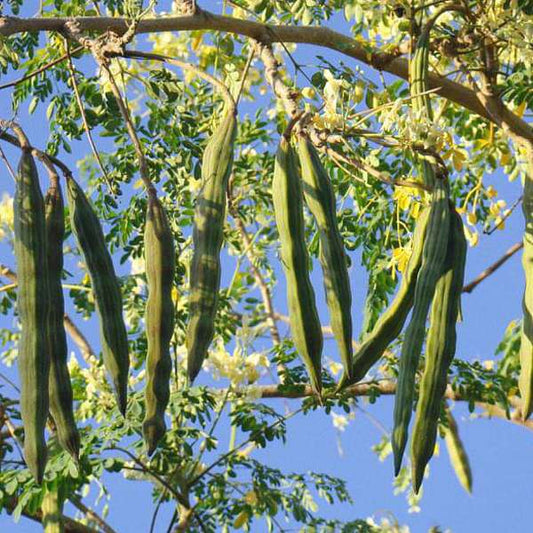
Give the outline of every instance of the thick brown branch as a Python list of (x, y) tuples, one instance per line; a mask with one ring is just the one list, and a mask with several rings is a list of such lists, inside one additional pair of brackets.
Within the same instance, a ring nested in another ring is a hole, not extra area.
[(473, 280), (469, 283), (463, 287), (462, 292), (471, 293), (478, 285), (502, 266), (506, 262), (516, 253), (523, 248), (523, 242), (521, 241), (516, 243), (507, 250), (504, 255), (491, 265), (483, 271)]
[[(392, 380), (380, 380), (380, 381), (361, 383), (350, 386), (343, 390), (343, 394), (354, 397), (361, 397), (375, 395), (389, 396), (396, 394), (396, 381)], [(254, 391), (262, 398), (282, 398), (295, 399), (315, 396), (310, 385), (307, 384), (297, 389), (289, 390), (285, 387), (277, 385), (268, 385), (256, 387)], [(487, 416), (495, 416), (523, 426), (533, 431), (533, 420), (529, 420), (523, 421), (521, 417), (519, 398), (512, 398), (510, 401), (511, 406), (515, 409), (509, 418), (507, 418), (505, 411), (500, 407), (483, 402), (476, 402), (477, 407), (484, 410)], [(451, 400), (459, 402), (468, 401), (470, 400), (453, 389), (449, 384), (445, 393), (445, 398)]]
[[(328, 48), (370, 65), (376, 69), (385, 71), (407, 80), (408, 76), (408, 60), (393, 53), (384, 53), (348, 36), (324, 27), (272, 25), (225, 16), (217, 15), (202, 10), (191, 16), (146, 18), (140, 21), (136, 28), (136, 33), (146, 33), (200, 30), (210, 30), (227, 32), (249, 37), (265, 44), (276, 42), (310, 44)], [(533, 130), (527, 123), (507, 109), (487, 109), (487, 104), (491, 107), (490, 102), (485, 101), (474, 91), (458, 83), (430, 72), (428, 82), (430, 87), (437, 89), (437, 93), (506, 129), (522, 139), (533, 142)], [(45, 18), (26, 18), (4, 17), (0, 19), (0, 34), (5, 36), (28, 31), (48, 31), (65, 32), (74, 20), (80, 32), (104, 32), (111, 31), (121, 35), (130, 29), (129, 21), (125, 18), (113, 17)]]

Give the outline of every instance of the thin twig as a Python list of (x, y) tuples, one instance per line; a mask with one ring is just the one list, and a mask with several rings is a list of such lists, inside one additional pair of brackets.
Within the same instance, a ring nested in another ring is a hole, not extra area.
[(73, 494), (69, 496), (69, 500), (73, 505), (90, 519), (98, 524), (101, 530), (105, 533), (116, 533), (116, 531), (102, 518), (93, 510), (86, 506), (78, 495)]
[[(65, 313), (64, 318), (64, 325), (66, 330), (73, 341), (79, 347), (86, 362), (89, 362), (89, 356), (94, 355), (95, 352), (86, 338), (69, 316)], [(0, 275), (7, 278), (16, 284), (18, 279), (16, 273), (8, 267), (0, 263)]]
[(181, 493), (180, 493), (175, 489), (162, 477), (157, 473), (152, 470), (133, 454), (128, 450), (121, 447), (115, 446), (110, 446), (104, 449), (110, 451), (114, 450), (119, 451), (123, 453), (129, 457), (148, 475), (153, 477), (165, 488), (173, 495), (175, 499), (183, 505), (187, 504), (186, 503)]
[(237, 94), (235, 98), (235, 104), (238, 105), (240, 98), (242, 94), (247, 76), (252, 62), (255, 55), (255, 48), (252, 44), (243, 72), (240, 85), (238, 89)]
[(276, 322), (276, 315), (273, 304), (272, 296), (269, 288), (262, 274), (255, 264), (255, 258), (252, 249), (252, 243), (250, 237), (238, 212), (230, 199), (229, 206), (229, 210), (234, 220), (236, 226), (241, 236), (245, 249), (245, 253), (248, 259), (252, 273), (260, 291), (267, 316), (267, 321), (273, 341), (274, 345), (279, 345), (281, 341), (281, 337)]
[(523, 199), (523, 193), (504, 214), (500, 219), (496, 225), (490, 229), (482, 231), (486, 234), (490, 235), (500, 228), (503, 224), (521, 203)]
[(0, 157), (4, 162), (9, 174), (13, 180), (14, 181), (16, 182), (16, 175), (14, 171), (2, 148), (0, 146)]
[(70, 49), (69, 41), (64, 38), (65, 46), (67, 51), (68, 69), (70, 74), (70, 78), (75, 97), (89, 144), (105, 180), (109, 188), (109, 192), (114, 193), (114, 188), (111, 182), (93, 138), (86, 115), (78, 85), (76, 78), (76, 72), (72, 60)]
[(201, 78), (219, 89), (227, 104), (233, 107), (235, 106), (235, 101), (228, 88), (221, 80), (200, 69), (194, 65), (165, 55), (138, 51), (126, 51), (121, 55), (126, 58), (157, 61), (165, 62), (183, 69), (192, 71)]
[[(0, 90), (6, 89), (17, 85), (32, 78), (67, 59), (69, 54), (65, 54), (61, 56), (61, 57), (49, 62), (38, 69), (17, 79), (7, 83), (0, 85)], [(83, 46), (80, 46), (71, 51), (73, 55), (83, 50)]]
[[(195, 484), (214, 468), (226, 460), (248, 444), (253, 441), (252, 436), (216, 459), (212, 464), (207, 467), (188, 483), (191, 488)], [(272, 424), (268, 426), (263, 431), (270, 430), (287, 421), (294, 416), (302, 411), (304, 407), (301, 407), (282, 417)], [(316, 396), (316, 392), (311, 395)]]
[[(31, 151), (34, 156), (40, 159), (47, 156), (52, 162), (56, 166), (63, 172), (63, 174), (71, 176), (72, 173), (68, 166), (56, 157), (46, 153), (28, 144), (27, 146)], [(22, 148), (23, 146), (18, 138), (4, 131), (0, 131), (0, 138), (17, 147)], [(1, 119), (0, 120), (0, 128), (4, 129), (12, 127), (14, 123)]]
[(130, 112), (124, 101), (119, 88), (108, 64), (104, 62), (100, 62), (100, 66), (106, 71), (110, 85), (120, 111), (125, 122), (128, 133), (133, 145), (139, 164), (139, 173), (149, 196), (156, 197), (156, 190), (150, 178), (148, 165), (144, 150), (138, 136), (132, 121)]
[(521, 241), (516, 243), (507, 250), (498, 260), (488, 267), (483, 271), (473, 280), (469, 283), (463, 287), (462, 292), (467, 293), (471, 293), (478, 285), (502, 266), (506, 262), (516, 253), (523, 248), (523, 242)]

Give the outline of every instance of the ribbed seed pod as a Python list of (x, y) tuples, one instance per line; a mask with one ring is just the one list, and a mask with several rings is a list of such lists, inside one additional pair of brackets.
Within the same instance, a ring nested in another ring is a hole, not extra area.
[(519, 387), (522, 400), (522, 416), (525, 421), (533, 411), (533, 153), (529, 154), (530, 161), (527, 175), (525, 179), (522, 207), (525, 220), (525, 229), (523, 239), (524, 245), (522, 259), (522, 263), (525, 275), (525, 287), (522, 304), (523, 316), (521, 336), (520, 357), (521, 368), (519, 379)]
[(467, 453), (462, 441), (461, 441), (456, 421), (448, 408), (446, 410), (448, 423), (448, 427), (445, 432), (445, 441), (451, 464), (462, 487), (471, 495), (472, 489), (473, 482), (471, 469)]
[(463, 283), (467, 247), (462, 220), (452, 206), (451, 210), (450, 231), (444, 268), (435, 288), (430, 317), (430, 324), (427, 338), (425, 367), (420, 383), (420, 389), (411, 443), (412, 483), (416, 494), (422, 482), (426, 466), (433, 454), (436, 442), (440, 410), (447, 383), (447, 373), (454, 356), (456, 347), (456, 326)]
[(338, 227), (336, 213), (335, 195), (331, 182), (316, 150), (307, 137), (299, 135), (298, 152), (301, 165), (304, 197), (318, 227), (320, 242), (320, 250), (319, 257), (323, 273), (326, 298), (330, 314), (331, 327), (339, 349), (344, 369), (344, 378), (351, 381), (353, 358), (351, 305), (352, 301), (347, 261), (342, 238)]
[[(431, 26), (427, 26), (421, 34), (416, 44), (412, 58), (409, 65), (409, 72), (410, 92), (412, 99), (412, 105), (413, 111), (418, 114), (425, 115), (431, 121), (433, 116), (430, 99), (430, 95), (426, 93), (429, 89), (428, 78)], [(424, 183), (433, 188), (436, 179), (434, 167), (429, 160), (423, 159), (421, 165), (421, 171)]]
[(435, 182), (435, 188), (432, 194), (428, 225), (424, 242), (422, 263), (416, 281), (413, 309), (411, 320), (406, 330), (401, 352), (398, 381), (394, 407), (394, 426), (392, 438), (392, 446), (394, 454), (395, 474), (399, 473), (408, 434), (408, 429), (412, 411), (416, 372), (425, 334), (426, 321), (437, 281), (441, 275), (447, 250), (447, 245), (450, 226), (450, 215), (447, 184), (444, 180), (440, 179)]
[(144, 248), (148, 293), (145, 315), (147, 342), (146, 377), (145, 396), (146, 412), (143, 424), (143, 435), (147, 446), (148, 456), (152, 454), (166, 431), (164, 416), (170, 394), (170, 378), (172, 367), (170, 352), (170, 343), (174, 328), (174, 305), (172, 299), (172, 291), (175, 267), (175, 253), (173, 236), (164, 210), (159, 200), (154, 196), (149, 195), (144, 236)]
[(103, 231), (98, 219), (83, 191), (70, 175), (67, 179), (67, 197), (70, 213), (71, 225), (79, 246), (85, 259), (91, 279), (100, 325), (100, 337), (102, 348), (104, 365), (111, 376), (120, 412), (125, 416), (127, 405), (127, 390), (129, 366), (128, 343), (127, 334), (122, 312), (122, 297), (119, 283), (114, 270), (111, 256), (106, 246)]
[(42, 483), (47, 460), (47, 448), (45, 438), (45, 429), (49, 406), (48, 385), (50, 364), (46, 334), (50, 309), (48, 282), (46, 263), (46, 240), (44, 200), (40, 189), (38, 175), (34, 160), (29, 149), (23, 148), (17, 174), (14, 201), (14, 214), (15, 252), (18, 275), (17, 304), (21, 328), (18, 356), (18, 364), (21, 389), (20, 400), (22, 421), (24, 428), (24, 454), (25, 460), (37, 483)]
[(220, 284), (220, 251), (222, 245), (226, 206), (226, 190), (233, 163), (234, 153), (234, 145), (237, 131), (236, 108), (231, 106), (224, 111), (223, 119), (208, 142), (202, 160), (202, 189), (198, 199), (194, 218), (193, 241), (194, 248), (190, 271), (189, 319), (186, 341), (188, 353), (188, 373), (190, 384), (194, 381), (200, 370), (214, 335), (214, 327)]
[(47, 251), (47, 265), (49, 281), (50, 301), (50, 308), (47, 337), (50, 360), (49, 393), (50, 413), (54, 420), (59, 444), (77, 461), (79, 457), (80, 440), (73, 413), (73, 395), (67, 363), (68, 357), (68, 349), (63, 319), (64, 315), (64, 300), (61, 279), (63, 268), (63, 243), (65, 231), (63, 198), (57, 175), (51, 177), (51, 183), (45, 197), (45, 208)]
[(372, 330), (363, 341), (355, 355), (352, 374), (353, 378), (352, 382), (358, 382), (365, 376), (368, 371), (379, 359), (392, 341), (397, 338), (402, 329), (408, 314), (412, 307), (414, 298), (416, 281), (422, 262), (423, 251), (430, 210), (426, 208), (419, 215), (413, 237), (412, 252), (410, 257), (398, 291), (392, 302), (376, 323)]
[(62, 503), (59, 497), (58, 488), (54, 490), (46, 490), (45, 494), (44, 494), (41, 506), (42, 517), (41, 521), (44, 533), (64, 533), (65, 530), (62, 518)]
[(288, 306), (291, 329), (295, 347), (307, 366), (312, 386), (318, 395), (321, 391), (321, 356), (323, 341), (322, 331), (316, 307), (314, 290), (310, 281), (308, 268), (309, 260), (305, 239), (305, 227), (303, 211), (303, 195), (296, 155), (290, 143), (282, 136), (276, 157), (272, 189), (275, 219), (281, 241), (281, 258), (286, 278)]

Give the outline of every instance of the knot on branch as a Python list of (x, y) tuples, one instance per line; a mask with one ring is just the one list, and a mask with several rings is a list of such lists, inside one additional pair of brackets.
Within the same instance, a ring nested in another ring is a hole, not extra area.
[(200, 8), (196, 4), (196, 0), (182, 0), (178, 2), (177, 9), (178, 14), (182, 16), (193, 16), (200, 13)]
[(107, 64), (110, 58), (123, 55), (125, 50), (125, 45), (132, 41), (137, 29), (138, 21), (133, 20), (124, 34), (120, 35), (112, 31), (107, 31), (94, 39), (84, 36), (81, 32), (79, 23), (75, 18), (66, 22), (64, 26), (64, 32), (71, 38), (77, 41), (78, 43), (91, 52), (96, 61), (100, 64)]
[(370, 54), (370, 65), (376, 69), (380, 71), (385, 70), (388, 64), (389, 64), (394, 60), (402, 55), (402, 51), (399, 47), (395, 47), (391, 52), (383, 53), (374, 53)]
[(12, 18), (8, 16), (4, 16), (0, 15), (0, 34), (3, 34), (4, 32), (8, 34), (9, 32), (9, 28), (12, 24)]

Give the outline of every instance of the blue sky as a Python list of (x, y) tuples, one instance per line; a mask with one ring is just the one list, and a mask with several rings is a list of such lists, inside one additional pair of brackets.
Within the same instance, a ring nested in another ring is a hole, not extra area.
[[(329, 473), (346, 479), (355, 502), (353, 506), (329, 507), (319, 500), (320, 510), (327, 516), (346, 519), (363, 518), (375, 514), (379, 517), (391, 513), (414, 532), (427, 531), (429, 527), (438, 525), (456, 532), (472, 532), (529, 531), (531, 526), (526, 499), (533, 475), (533, 441), (528, 430), (501, 420), (471, 419), (463, 405), (457, 405), (454, 411), (464, 443), (468, 451), (474, 475), (474, 489), (472, 497), (463, 491), (450, 467), (443, 440), (439, 457), (435, 457), (430, 464), (430, 476), (425, 482), (420, 514), (409, 514), (404, 496), (393, 496), (393, 470), (391, 457), (381, 464), (370, 448), (381, 439), (380, 432), (368, 417), (359, 411), (344, 433), (339, 435), (333, 429), (331, 418), (320, 412), (289, 420), (287, 444), (273, 443), (266, 450), (255, 451), (257, 459), (288, 471), (317, 471)], [(519, 253), (472, 293), (463, 297), (464, 322), (459, 326), (457, 356), (469, 360), (491, 358), (510, 320), (520, 318), (523, 280), (520, 258)], [(109, 522), (118, 531), (147, 531), (151, 517), (152, 505), (147, 483), (121, 480), (115, 475), (108, 484), (111, 494)], [(477, 248), (469, 248), (466, 279), (470, 280), (520, 239), (523, 226), (520, 209), (509, 220), (505, 231), (482, 237)], [(351, 277), (354, 294), (353, 311), (355, 332), (360, 330), (367, 275), (357, 265), (352, 268)], [(39, 113), (29, 118), (22, 113), (20, 120), (33, 142), (40, 147), (48, 134), (46, 122)], [(486, 176), (485, 183), (494, 185), (510, 205), (520, 195), (520, 183), (509, 184), (501, 173)], [(392, 398), (383, 398), (374, 406), (361, 405), (389, 431), (392, 424)], [(15, 526), (9, 517), (0, 515), (0, 531), (40, 532), (41, 527), (23, 519)], [(338, 55), (305, 45), (297, 52), (299, 62), (314, 65), (316, 52), (336, 62), (340, 59)], [(323, 324), (328, 322), (318, 268), (314, 272), (316, 292)], [(93, 345), (98, 346), (95, 321), (81, 324)], [(14, 268), (14, 259), (5, 244), (0, 244), (0, 261)], [(172, 509), (168, 506), (161, 511), (158, 531), (165, 531)], [(275, 295), (275, 307), (281, 311), (285, 310), (284, 291), (280, 288)], [(13, 183), (4, 170), (0, 191), (13, 192)], [(86, 142), (74, 143), (74, 154), (86, 154), (88, 149)], [(9, 118), (10, 110), (5, 102), (0, 109), (0, 118)], [(228, 427), (222, 426), (221, 448), (225, 449)], [(331, 23), (331, 27), (346, 30), (345, 23), (339, 19)], [(13, 164), (18, 154), (2, 144)], [(0, 327), (11, 325), (11, 318), (0, 317)], [(334, 351), (334, 342), (327, 341), (325, 353)], [(65, 154), (60, 155), (73, 166), (75, 159)], [(288, 407), (296, 408), (298, 401), (286, 400)], [(282, 400), (272, 400), (272, 404), (281, 407)], [(8, 374), (16, 377), (15, 369), (11, 369)], [(339, 439), (344, 453), (339, 455)], [(72, 514), (72, 509), (67, 507), (66, 512)], [(363, 67), (367, 76), (371, 72)], [(96, 495), (90, 494), (88, 502)]]

